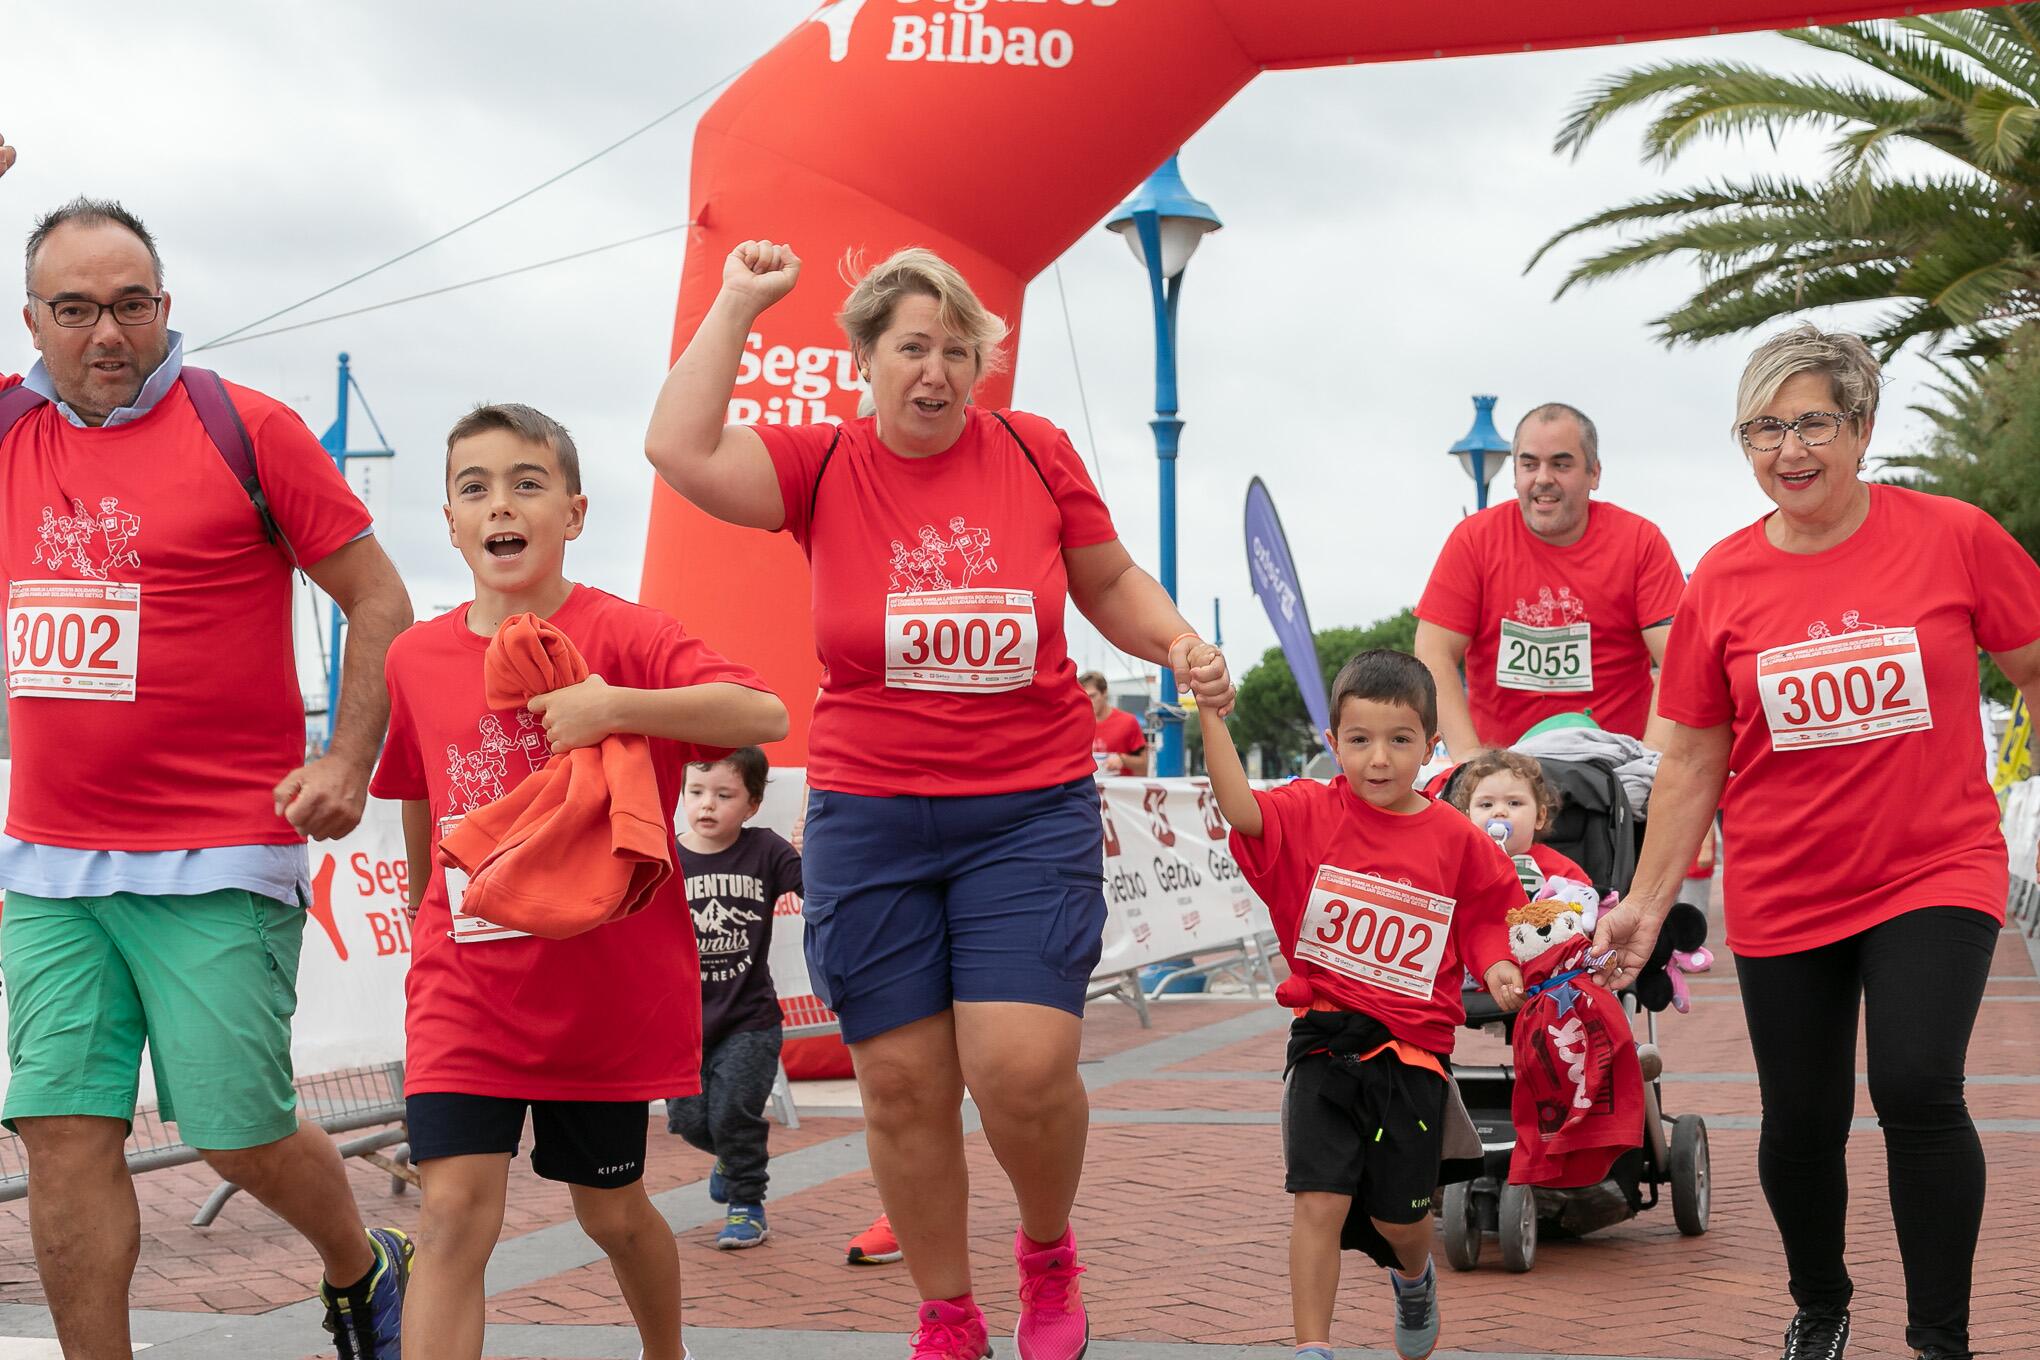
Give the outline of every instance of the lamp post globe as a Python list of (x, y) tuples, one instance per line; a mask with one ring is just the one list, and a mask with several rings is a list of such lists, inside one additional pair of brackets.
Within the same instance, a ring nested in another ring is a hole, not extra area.
[[(1147, 275), (1156, 333), (1156, 417), (1150, 423), (1156, 437), (1160, 504), (1160, 582), (1173, 599), (1177, 594), (1175, 465), (1183, 422), (1178, 418), (1175, 320), (1185, 266), (1204, 236), (1223, 225), (1209, 205), (1191, 195), (1183, 181), (1176, 156), (1169, 157), (1106, 222), (1106, 228), (1122, 236)], [(1165, 664), (1160, 675), (1159, 698), (1164, 710), (1157, 743), (1156, 774), (1162, 777), (1184, 774), (1181, 715), (1175, 711), (1178, 695), (1173, 673)]]
[(1473, 424), (1467, 435), (1452, 445), (1449, 451), (1475, 483), (1477, 509), (1487, 509), (1489, 480), (1506, 463), (1511, 443), (1501, 436), (1493, 420), (1493, 410), (1498, 399), (1495, 395), (1483, 394), (1472, 396), (1475, 412)]

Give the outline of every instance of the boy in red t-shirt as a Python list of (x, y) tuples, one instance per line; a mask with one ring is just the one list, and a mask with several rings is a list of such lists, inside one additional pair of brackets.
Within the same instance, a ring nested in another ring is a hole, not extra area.
[(1437, 736), (1435, 683), (1425, 665), (1405, 653), (1378, 649), (1357, 655), (1338, 673), (1332, 698), (1335, 727), (1326, 733), (1343, 773), (1327, 785), (1303, 780), (1261, 792), (1251, 789), (1227, 729), (1208, 705), (1198, 708), (1211, 784), (1232, 830), (1231, 848), (1248, 882), (1266, 903), (1291, 972), (1276, 998), (1299, 1009), (1290, 1037), (1282, 1119), (1288, 1190), (1294, 1197), (1290, 1276), (1298, 1355), (1327, 1360), (1342, 1246), (1366, 1251), (1391, 1271), (1397, 1355), (1422, 1360), (1436, 1347), (1439, 1330), (1436, 1277), (1430, 1254), (1432, 1192), (1438, 1181), (1449, 1116), (1466, 1119), (1445, 1073), (1456, 1027), (1464, 1020), (1459, 979), (1469, 963), (1505, 1010), (1523, 1001), (1522, 975), (1511, 957), (1503, 915), (1525, 897), (1511, 860), (1461, 813), (1414, 790), (1415, 777)]
[[(407, 1124), (423, 1190), (420, 1251), (406, 1298), (403, 1339), (409, 1353), (439, 1360), (479, 1360), (483, 1342), (486, 1266), (502, 1227), (508, 1172), (529, 1112), (536, 1175), (567, 1183), (579, 1224), (610, 1258), (648, 1360), (682, 1360), (678, 1258), (672, 1236), (641, 1184), (652, 1098), (699, 1091), (701, 1001), (694, 933), (678, 877), (667, 879), (644, 910), (566, 940), (545, 940), (503, 928), (459, 910), (465, 876), (435, 865), (437, 842), (468, 812), (502, 797), (553, 756), (624, 732), (647, 735), (669, 837), (686, 764), (785, 736), (786, 710), (749, 669), (722, 659), (666, 616), (565, 579), (564, 544), (580, 535), (586, 512), (574, 442), (558, 423), (525, 405), (479, 407), (455, 425), (448, 439), (446, 514), (451, 538), (474, 575), (474, 601), (399, 636), (385, 664), (393, 716), (371, 793), (401, 800), (416, 926), (407, 990)], [(485, 696), (483, 662), (492, 636), (509, 617), (528, 612), (546, 619), (572, 640), (589, 665), (590, 679), (534, 698), (524, 710), (491, 711)]]

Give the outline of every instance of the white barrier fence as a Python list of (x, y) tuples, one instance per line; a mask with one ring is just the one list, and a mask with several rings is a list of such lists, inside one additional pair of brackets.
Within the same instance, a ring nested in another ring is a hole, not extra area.
[[(345, 839), (312, 845), (313, 900), (302, 951), (292, 1057), (300, 1074), (402, 1060), (404, 983), (412, 940), (404, 907), (407, 872), (398, 804), (372, 800), (361, 825)], [(1106, 844), (1105, 885), (1108, 907), (1099, 977), (1123, 974), (1160, 961), (1234, 946), (1270, 928), (1266, 909), (1247, 887), (1225, 847), (1223, 822), (1203, 781), (1118, 779), (1100, 782)], [(781, 914), (776, 926), (769, 962), (782, 999), (813, 1004), (797, 915)], [(775, 769), (758, 822), (789, 836), (806, 791), (800, 769)], [(149, 1065), (142, 1064), (142, 1100), (154, 1099)], [(0, 815), (5, 807), (5, 763), (0, 761)], [(0, 1065), (0, 1095), (5, 1095), (6, 1069)], [(0, 995), (0, 1025), (5, 1023), (5, 997)]]

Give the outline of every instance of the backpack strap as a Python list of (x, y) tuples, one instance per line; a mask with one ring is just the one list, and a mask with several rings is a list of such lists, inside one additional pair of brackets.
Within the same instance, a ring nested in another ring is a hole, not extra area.
[(1050, 485), (1039, 463), (1025, 442), (1018, 434), (1011, 423), (1003, 413), (994, 410), (993, 415), (1005, 429), (1019, 447), (1049, 495), (1052, 503), (1059, 505), (1053, 489)]
[(295, 569), (301, 567), (296, 554), (277, 523), (258, 476), (251, 439), (217, 372), (186, 366), (180, 379), (213, 445), (248, 496), (262, 523), (266, 540), (279, 546)]
[(13, 426), (23, 417), (45, 403), (47, 399), (28, 387), (24, 382), (0, 392), (0, 439), (4, 439)]
[(810, 534), (812, 534), (815, 508), (821, 479), (835, 452), (841, 436), (842, 428), (839, 422), (818, 468), (815, 480), (811, 485), (807, 519)]

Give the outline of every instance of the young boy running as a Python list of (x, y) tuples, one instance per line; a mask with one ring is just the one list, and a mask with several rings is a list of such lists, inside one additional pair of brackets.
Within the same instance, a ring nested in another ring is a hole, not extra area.
[(1414, 791), (1414, 778), (1436, 739), (1436, 692), (1430, 672), (1411, 655), (1381, 649), (1360, 654), (1343, 666), (1333, 686), (1331, 742), (1343, 774), (1326, 785), (1302, 779), (1271, 790), (1251, 790), (1227, 728), (1207, 706), (1198, 710), (1212, 786), (1231, 828), (1231, 848), (1249, 883), (1267, 905), (1292, 974), (1276, 996), (1299, 1011), (1291, 1032), (1282, 1116), (1287, 1189), (1294, 1197), (1290, 1268), (1297, 1355), (1331, 1360), (1330, 1329), (1343, 1246), (1366, 1251), (1389, 1270), (1395, 1301), (1394, 1342), (1403, 1360), (1428, 1358), (1439, 1338), (1436, 1273), (1430, 1255), (1432, 1191), (1438, 1179), (1449, 1113), (1465, 1119), (1445, 1073), (1456, 1027), (1464, 1020), (1459, 978), (1468, 960), (1506, 1010), (1521, 1006), (1523, 979), (1510, 953), (1503, 914), (1524, 899), (1513, 863), (1465, 816)]
[(744, 747), (720, 761), (689, 765), (682, 794), (686, 826), (678, 839), (679, 865), (697, 937), (703, 1005), (701, 1091), (667, 1100), (669, 1130), (718, 1158), (708, 1184), (710, 1198), (730, 1208), (714, 1245), (728, 1251), (762, 1244), (768, 1232), (763, 1206), (768, 1182), (768, 1125), (763, 1114), (778, 1071), (782, 1043), (781, 1012), (768, 964), (775, 904), (783, 894), (802, 892), (801, 860), (791, 845), (771, 829), (744, 825), (759, 812), (769, 771), (765, 755), (755, 747)]
[[(582, 532), (586, 511), (575, 444), (560, 424), (524, 405), (482, 406), (460, 420), (448, 435), (447, 526), (474, 577), (474, 601), (401, 635), (386, 661), (393, 722), (371, 792), (402, 801), (412, 894), (419, 907), (407, 991), (407, 1120), (423, 1193), (419, 1254), (403, 1316), (407, 1352), (440, 1360), (478, 1360), (484, 1339), (484, 1270), (501, 1230), (509, 1167), (530, 1112), (535, 1174), (568, 1184), (578, 1222), (610, 1258), (648, 1360), (682, 1360), (678, 1259), (672, 1236), (641, 1185), (651, 1098), (698, 1089), (700, 1002), (694, 934), (677, 876), (666, 881), (643, 911), (557, 942), (506, 931), (458, 911), (465, 877), (435, 866), (437, 842), (483, 799), (472, 783), (456, 783), (443, 751), (477, 754), (519, 715), (491, 712), (485, 699), (483, 660), (495, 631), (514, 615), (535, 613), (568, 636), (588, 663), (590, 679), (531, 700), (551, 755), (598, 743), (615, 732), (647, 735), (668, 833), (687, 761), (720, 759), (731, 748), (784, 736), (786, 712), (750, 670), (721, 658), (668, 617), (566, 579), (564, 545)], [(535, 766), (522, 759), (502, 763), (501, 793), (515, 787)]]

